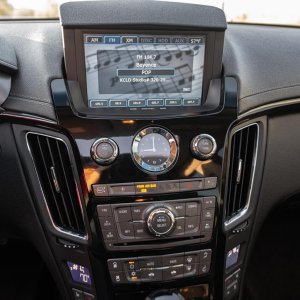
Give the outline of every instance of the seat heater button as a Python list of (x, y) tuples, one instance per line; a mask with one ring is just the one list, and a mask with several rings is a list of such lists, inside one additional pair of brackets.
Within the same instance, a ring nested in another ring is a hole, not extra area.
[(210, 263), (203, 263), (199, 265), (199, 275), (201, 275), (209, 273), (210, 267)]
[(199, 254), (200, 262), (200, 263), (204, 263), (209, 262), (210, 264), (212, 251), (213, 250), (209, 249), (207, 250), (201, 250)]

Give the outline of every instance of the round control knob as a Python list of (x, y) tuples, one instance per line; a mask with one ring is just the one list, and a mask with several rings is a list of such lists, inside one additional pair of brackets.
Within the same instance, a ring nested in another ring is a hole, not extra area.
[(96, 162), (101, 165), (108, 165), (115, 161), (117, 157), (119, 152), (117, 144), (111, 139), (107, 138), (102, 138), (97, 140), (93, 143), (93, 144), (91, 148), (91, 155), (95, 162)]
[(201, 134), (195, 137), (194, 137), (191, 143), (191, 150), (194, 155), (198, 158), (202, 160), (205, 160), (211, 158), (215, 153), (217, 149), (217, 145), (215, 140), (211, 135), (205, 134)]
[(151, 233), (156, 236), (159, 237), (168, 235), (174, 228), (176, 220), (174, 215), (169, 209), (161, 207), (162, 208), (157, 208), (151, 211), (148, 217), (147, 221), (147, 225), (150, 232)]

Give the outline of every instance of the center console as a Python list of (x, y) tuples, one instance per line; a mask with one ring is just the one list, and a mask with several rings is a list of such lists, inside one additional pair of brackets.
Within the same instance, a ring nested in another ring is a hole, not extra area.
[[(60, 11), (63, 30), (66, 78), (53, 80), (51, 84), (52, 95), (61, 129), (71, 142), (79, 175), (90, 232), (88, 236), (86, 250), (73, 247), (70, 253), (73, 264), (89, 268), (89, 282), (77, 281), (67, 272), (73, 297), (78, 299), (87, 293), (95, 299), (142, 299), (163, 293), (180, 294), (186, 299), (219, 299), (223, 296), (222, 272), (216, 272), (216, 267), (224, 264), (224, 252), (222, 248), (221, 222), (223, 208), (220, 193), (222, 182), (222, 168), (227, 130), (236, 117), (236, 101), (237, 85), (235, 79), (222, 77), (222, 54), (226, 21), (222, 11), (212, 7), (153, 1), (139, 1), (130, 3), (110, 1), (78, 2), (63, 4)], [(74, 18), (80, 10), (80, 18)], [(59, 260), (67, 260), (61, 256)]]

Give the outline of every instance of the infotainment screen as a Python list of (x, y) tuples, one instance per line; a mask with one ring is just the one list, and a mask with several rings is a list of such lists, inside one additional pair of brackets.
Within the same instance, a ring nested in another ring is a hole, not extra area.
[(132, 111), (143, 112), (147, 114), (162, 111), (168, 113), (180, 109), (189, 112), (201, 105), (204, 66), (205, 40), (205, 35), (193, 36), (172, 35), (164, 36), (160, 35), (92, 34), (84, 34), (85, 69), (86, 73), (87, 99), (89, 108), (123, 111), (127, 114)]

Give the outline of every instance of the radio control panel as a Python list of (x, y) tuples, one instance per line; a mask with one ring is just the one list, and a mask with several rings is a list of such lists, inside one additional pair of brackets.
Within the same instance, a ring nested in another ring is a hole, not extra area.
[(107, 263), (110, 275), (114, 284), (122, 284), (138, 282), (150, 282), (165, 281), (190, 277), (206, 275), (210, 272), (211, 258), (212, 253), (211, 249), (206, 249), (197, 251), (173, 254), (169, 255), (145, 257), (137, 257), (121, 259), (109, 259)]
[(100, 226), (106, 248), (110, 250), (130, 249), (130, 245), (134, 245), (133, 249), (150, 249), (157, 246), (157, 240), (161, 240), (164, 242), (158, 247), (171, 246), (167, 243), (187, 244), (195, 242), (208, 242), (212, 236), (215, 212), (216, 197), (202, 197), (200, 198), (194, 198), (177, 200), (160, 202), (150, 202), (98, 205), (97, 210)]

